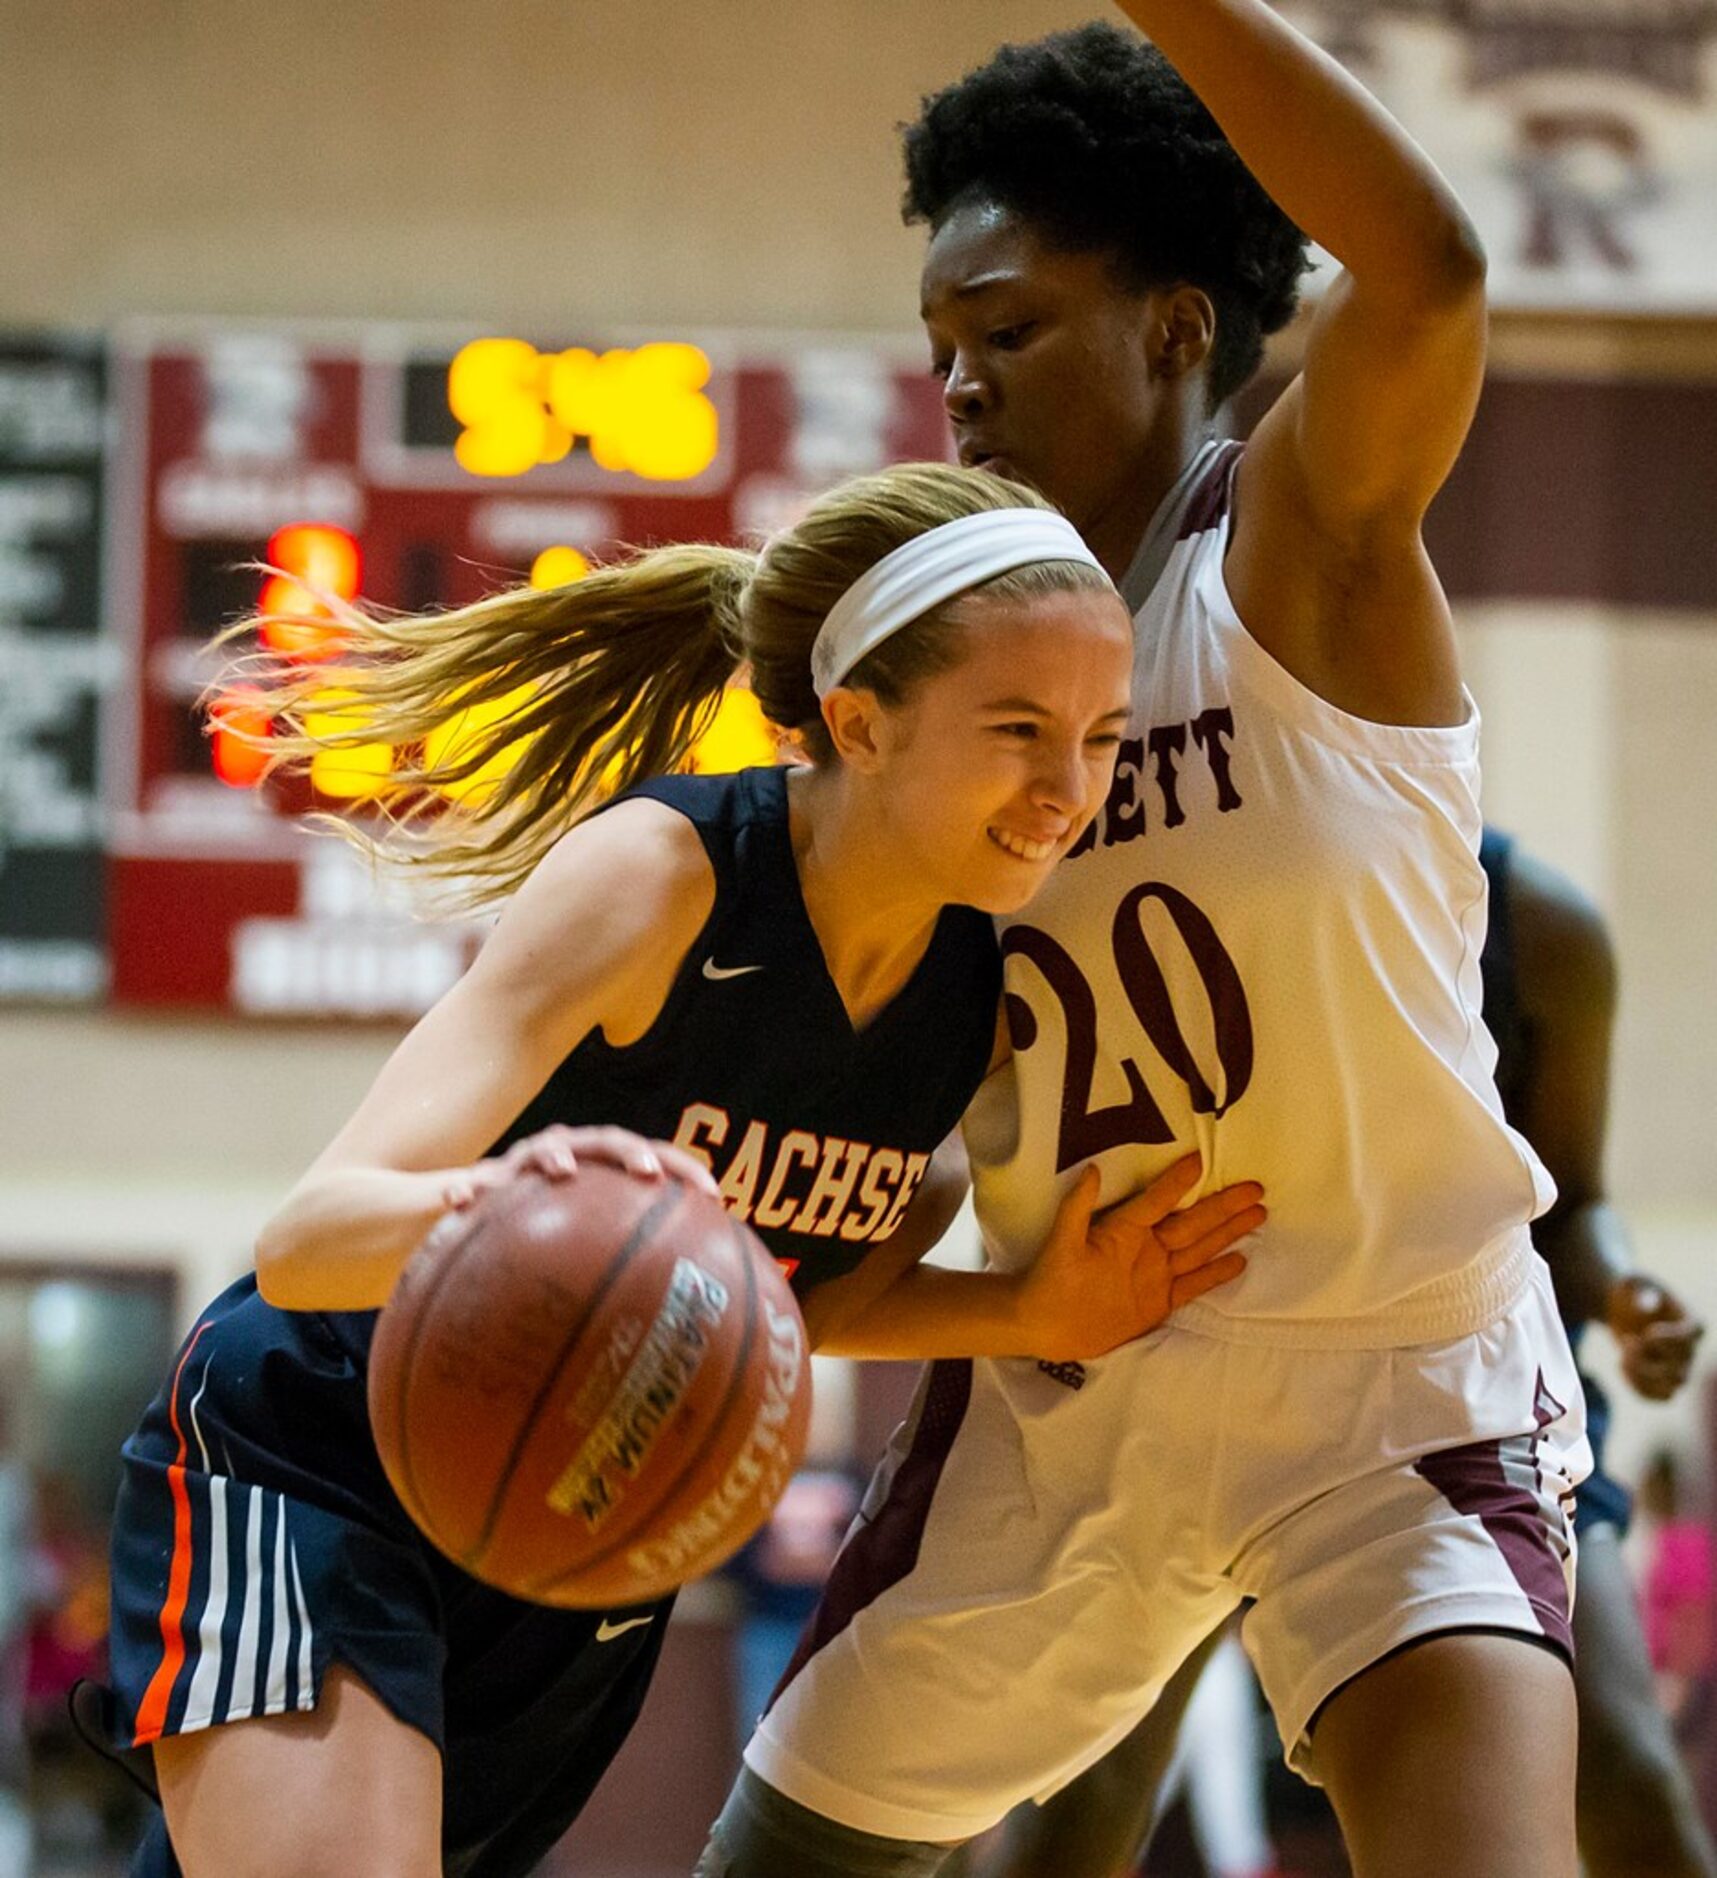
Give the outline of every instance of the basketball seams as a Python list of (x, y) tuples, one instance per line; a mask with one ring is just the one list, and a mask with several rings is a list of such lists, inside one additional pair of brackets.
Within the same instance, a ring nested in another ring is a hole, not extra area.
[[(734, 1405), (748, 1379), (759, 1319), (755, 1258), (729, 1215), (732, 1241), (744, 1272), (744, 1327), (739, 1350), (723, 1394), (702, 1440), (652, 1501), (644, 1516), (645, 1524), (678, 1493), (688, 1477), (704, 1462), (732, 1413)], [(610, 1562), (618, 1554), (639, 1541), (641, 1529), (636, 1523), (625, 1536), (616, 1538), (605, 1549), (585, 1555), (575, 1567), (532, 1582), (523, 1595), (535, 1598)], [(709, 1569), (721, 1561), (710, 1560), (704, 1568)]]
[(677, 1181), (669, 1180), (669, 1191), (643, 1211), (609, 1261), (600, 1281), (587, 1300), (581, 1315), (570, 1329), (520, 1423), (494, 1489), (476, 1540), (459, 1556), (459, 1562), (474, 1573), (493, 1540), (514, 1477), (540, 1419), (588, 1327), (612, 1289), (640, 1251), (652, 1240), (665, 1212), (681, 1202), (685, 1191)]

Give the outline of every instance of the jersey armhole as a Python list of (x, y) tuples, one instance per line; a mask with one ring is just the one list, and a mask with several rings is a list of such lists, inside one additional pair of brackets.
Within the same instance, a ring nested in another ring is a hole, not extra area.
[(715, 884), (710, 910), (686, 946), (661, 1003), (645, 1029), (629, 1042), (615, 1043), (600, 1025), (590, 1034), (609, 1054), (631, 1058), (661, 1046), (694, 988), (697, 976), (691, 968), (699, 958), (712, 949), (734, 905), (731, 844), (722, 842), (720, 826), (694, 813), (690, 805), (667, 792), (657, 793), (647, 783), (601, 806), (599, 814), (628, 802), (647, 801), (669, 811), (694, 830)]

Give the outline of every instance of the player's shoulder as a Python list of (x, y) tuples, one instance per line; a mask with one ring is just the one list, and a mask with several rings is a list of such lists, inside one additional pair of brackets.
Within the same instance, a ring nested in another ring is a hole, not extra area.
[(713, 891), (713, 876), (705, 841), (696, 822), (663, 801), (641, 794), (627, 796), (579, 823), (557, 841), (531, 878), (553, 889), (571, 886), (583, 891), (597, 878), (626, 884), (652, 898), (681, 893), (702, 883)]
[(624, 800), (581, 822), (559, 838), (507, 906), (481, 957), (486, 973), (530, 979), (538, 997), (552, 1000), (564, 994), (567, 980), (623, 984), (648, 961), (685, 952), (708, 919), (716, 898), (716, 874), (697, 828), (670, 807), (646, 798)]
[(779, 766), (753, 766), (730, 772), (673, 774), (647, 779), (618, 800), (617, 808), (640, 802), (651, 802), (704, 829), (760, 821), (778, 821), (786, 816), (786, 770)]
[(788, 828), (789, 814), (786, 770), (777, 766), (757, 766), (729, 773), (671, 775), (649, 780), (619, 800), (609, 814), (650, 811), (654, 830), (665, 831), (664, 815), (678, 826), (663, 838), (673, 842), (684, 866), (688, 866), (694, 839), (711, 870), (719, 897), (728, 895), (759, 873), (769, 879), (793, 868)]

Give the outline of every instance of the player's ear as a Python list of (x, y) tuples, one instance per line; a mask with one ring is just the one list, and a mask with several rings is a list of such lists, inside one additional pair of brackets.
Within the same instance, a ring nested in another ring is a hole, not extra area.
[(1174, 379), (1189, 376), (1205, 364), (1213, 349), (1216, 333), (1216, 313), (1212, 300), (1202, 289), (1183, 282), (1174, 287), (1151, 294), (1146, 341), (1153, 376)]
[(869, 690), (840, 686), (829, 692), (822, 702), (822, 716), (838, 759), (865, 773), (874, 772), (883, 761), (882, 708), (876, 694)]

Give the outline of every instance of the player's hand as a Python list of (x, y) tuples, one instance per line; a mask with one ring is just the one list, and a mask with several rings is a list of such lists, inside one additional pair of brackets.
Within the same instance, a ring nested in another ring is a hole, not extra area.
[(1688, 1378), (1699, 1341), (1706, 1326), (1665, 1285), (1642, 1273), (1630, 1273), (1614, 1282), (1607, 1297), (1605, 1319), (1619, 1346), (1623, 1373), (1634, 1390), (1650, 1401), (1665, 1401), (1676, 1395)]
[(450, 1172), (443, 1187), (443, 1204), (451, 1211), (467, 1210), (480, 1195), (528, 1171), (554, 1181), (576, 1179), (581, 1163), (614, 1166), (638, 1179), (652, 1182), (672, 1177), (719, 1200), (719, 1190), (709, 1169), (702, 1160), (669, 1143), (651, 1140), (615, 1126), (572, 1127), (558, 1123), (512, 1144), (505, 1153)]
[(1095, 1166), (1088, 1166), (1064, 1198), (1045, 1246), (1021, 1286), (1021, 1311), (1037, 1354), (1052, 1362), (1092, 1359), (1159, 1326), (1176, 1308), (1242, 1274), (1247, 1260), (1231, 1247), (1266, 1221), (1261, 1185), (1249, 1182), (1227, 1187), (1180, 1211), (1175, 1208), (1201, 1177), (1202, 1165), (1197, 1154), (1183, 1158), (1144, 1190), (1097, 1216), (1093, 1212), (1101, 1178)]

